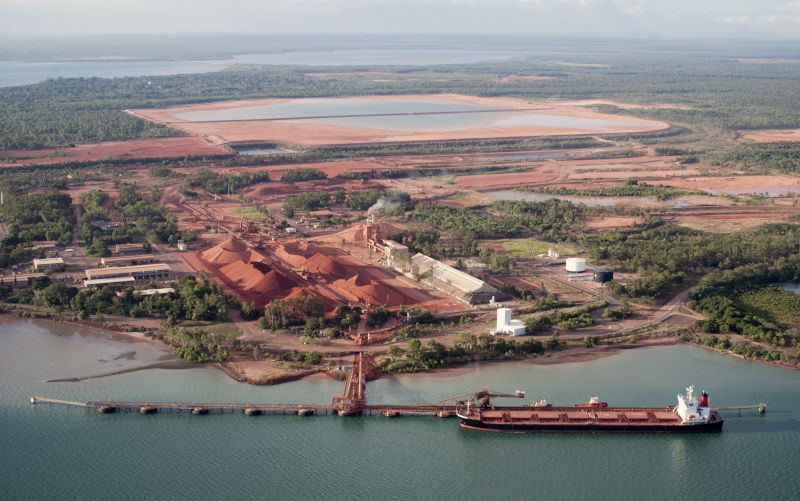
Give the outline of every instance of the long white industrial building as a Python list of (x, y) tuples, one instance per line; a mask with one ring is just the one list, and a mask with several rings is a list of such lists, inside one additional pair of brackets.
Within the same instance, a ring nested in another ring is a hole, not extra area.
[(411, 257), (411, 262), (412, 266), (416, 266), (420, 275), (424, 275), (429, 274), (435, 280), (456, 289), (462, 293), (471, 295), (473, 299), (480, 300), (488, 300), (490, 296), (496, 294), (497, 290), (483, 281), (466, 273), (456, 269), (439, 261), (420, 253)]

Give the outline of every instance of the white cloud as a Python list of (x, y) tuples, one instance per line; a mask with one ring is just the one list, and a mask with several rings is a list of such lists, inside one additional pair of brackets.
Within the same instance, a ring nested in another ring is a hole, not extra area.
[(753, 19), (749, 16), (727, 16), (715, 18), (715, 22), (726, 24), (753, 24)]
[(800, 12), (800, 0), (796, 0), (796, 1), (789, 2), (782, 5), (778, 8), (779, 11), (798, 12)]
[(205, 34), (354, 33), (407, 33), (484, 34), (597, 37), (629, 37), (658, 36), (680, 38), (799, 37), (800, 0), (620, 0), (0, 0), (0, 34), (97, 33), (201, 33)]
[(623, 8), (623, 13), (630, 16), (637, 16), (643, 14), (644, 10), (643, 2), (640, 2), (635, 4), (627, 6)]

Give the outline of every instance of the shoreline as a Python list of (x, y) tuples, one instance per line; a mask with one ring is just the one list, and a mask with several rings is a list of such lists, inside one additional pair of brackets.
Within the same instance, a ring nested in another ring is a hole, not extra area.
[[(516, 361), (522, 361), (542, 365), (550, 365), (586, 362), (615, 355), (623, 351), (638, 348), (684, 344), (705, 348), (726, 356), (757, 362), (779, 368), (800, 371), (800, 365), (747, 357), (730, 351), (681, 340), (676, 337), (646, 338), (632, 343), (568, 348), (553, 352), (509, 359), (489, 359), (478, 357), (461, 364), (418, 372), (408, 373), (387, 373), (379, 372), (367, 381), (387, 378), (436, 376), (441, 377), (456, 377), (470, 372), (476, 364), (498, 364)], [(220, 371), (233, 380), (257, 386), (273, 385), (300, 380), (325, 378), (335, 380), (342, 380), (323, 370), (313, 369), (288, 371), (265, 378), (249, 377), (234, 366), (235, 362), (199, 364), (185, 361), (173, 354), (174, 360), (161, 360), (113, 370), (101, 373), (54, 379), (47, 382), (79, 382), (86, 379), (99, 378), (124, 373), (155, 368), (172, 369), (198, 368), (208, 366)], [(64, 323), (94, 330), (99, 334), (114, 340), (145, 341), (170, 350), (169, 344), (137, 332), (115, 330), (78, 321), (43, 317), (34, 319), (19, 317), (5, 311), (0, 315), (0, 319), (7, 316), (20, 320), (35, 320), (53, 323)]]

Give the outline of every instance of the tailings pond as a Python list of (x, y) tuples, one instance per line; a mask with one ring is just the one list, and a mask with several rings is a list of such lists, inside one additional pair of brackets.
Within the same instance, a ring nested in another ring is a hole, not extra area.
[(591, 131), (606, 130), (621, 127), (643, 125), (648, 126), (650, 122), (634, 120), (626, 121), (535, 113), (522, 109), (495, 107), (441, 99), (414, 100), (410, 99), (382, 99), (355, 97), (351, 98), (315, 98), (297, 99), (282, 103), (236, 107), (212, 110), (176, 113), (177, 118), (191, 122), (207, 122), (257, 120), (278, 120), (293, 123), (311, 123), (399, 131), (438, 131), (496, 127), (542, 126)]

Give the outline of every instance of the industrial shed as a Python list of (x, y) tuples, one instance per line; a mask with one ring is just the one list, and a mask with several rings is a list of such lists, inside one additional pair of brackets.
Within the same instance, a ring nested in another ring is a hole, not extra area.
[(455, 296), (473, 303), (487, 302), (491, 297), (497, 293), (497, 289), (489, 285), (484, 281), (420, 253), (411, 257), (411, 265), (417, 267), (420, 276), (429, 276), (434, 286), (440, 287)]

